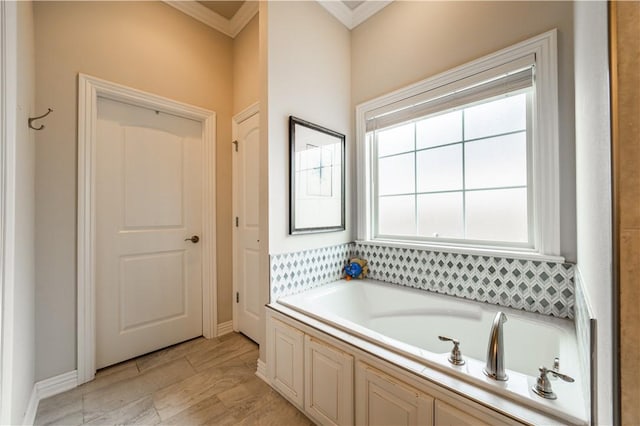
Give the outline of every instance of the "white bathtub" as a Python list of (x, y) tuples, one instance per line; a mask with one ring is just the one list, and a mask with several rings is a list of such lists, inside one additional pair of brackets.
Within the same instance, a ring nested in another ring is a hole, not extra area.
[[(456, 298), (384, 283), (368, 280), (339, 281), (304, 293), (278, 299), (278, 303), (410, 358), (447, 372), (456, 377), (488, 389), (529, 406), (562, 415), (573, 423), (583, 423), (586, 416), (586, 408), (582, 396), (582, 383), (579, 372), (575, 330), (571, 321)], [(486, 377), (481, 371), (484, 366), (491, 325), (497, 311), (503, 311), (509, 320), (503, 325), (505, 362), (509, 381), (497, 382)], [(558, 379), (553, 381), (553, 388), (559, 398), (554, 401), (541, 398), (530, 391), (541, 365), (551, 368), (555, 357), (560, 358), (560, 371), (575, 378), (576, 383), (566, 383)], [(438, 340), (439, 334), (458, 339), (466, 365), (453, 367), (447, 360), (452, 344)]]

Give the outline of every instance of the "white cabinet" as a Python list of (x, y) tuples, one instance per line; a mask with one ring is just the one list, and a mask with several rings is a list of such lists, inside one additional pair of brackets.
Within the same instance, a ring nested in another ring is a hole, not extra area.
[(478, 426), (485, 425), (498, 426), (521, 424), (513, 419), (461, 395), (404, 371), (395, 364), (378, 358), (351, 345), (285, 316), (267, 310), (267, 374), (271, 385), (316, 423), (322, 425), (363, 425)]
[(470, 406), (464, 400), (452, 402), (456, 405), (455, 407), (440, 400), (436, 400), (434, 417), (436, 426), (505, 426), (511, 424), (520, 424), (516, 422), (510, 421), (497, 413), (493, 413), (474, 407)]
[(273, 386), (302, 410), (304, 406), (303, 371), (303, 355), (304, 333), (294, 328), (289, 326), (274, 318), (270, 318), (268, 331), (271, 343), (268, 349), (268, 355), (269, 359), (268, 370), (269, 377)]
[(466, 412), (440, 401), (436, 401), (435, 410), (435, 423), (439, 426), (488, 426), (487, 423), (482, 422), (482, 421)]
[(434, 398), (364, 363), (358, 362), (356, 370), (356, 425), (419, 425), (426, 426), (433, 425), (433, 414)]
[(353, 425), (353, 356), (307, 335), (305, 341), (305, 411), (313, 420), (322, 425)]

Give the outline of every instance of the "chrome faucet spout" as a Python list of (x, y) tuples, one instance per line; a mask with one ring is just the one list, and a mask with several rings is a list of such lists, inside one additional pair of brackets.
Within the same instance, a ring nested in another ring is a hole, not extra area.
[(487, 353), (486, 364), (483, 372), (490, 378), (501, 381), (506, 381), (508, 377), (505, 372), (504, 363), (503, 325), (503, 323), (507, 321), (506, 315), (501, 311), (496, 314), (493, 322), (489, 338)]

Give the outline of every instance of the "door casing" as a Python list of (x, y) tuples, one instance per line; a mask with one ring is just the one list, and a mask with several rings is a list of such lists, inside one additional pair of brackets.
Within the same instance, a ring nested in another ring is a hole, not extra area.
[(15, 177), (16, 170), (15, 157), (17, 125), (16, 117), (17, 105), (17, 48), (17, 6), (15, 2), (6, 2), (2, 1), (0, 5), (0, 424), (9, 424), (13, 415), (11, 394), (14, 384), (13, 359), (14, 344), (13, 321), (14, 302), (13, 297), (15, 284), (14, 279), (15, 257), (14, 242), (15, 214), (11, 213), (15, 210)]
[(203, 131), (202, 137), (203, 143), (202, 167), (203, 173), (202, 198), (203, 202), (202, 261), (202, 274), (203, 334), (205, 338), (215, 337), (217, 329), (216, 233), (215, 162), (216, 116), (215, 112), (179, 102), (83, 74), (79, 74), (78, 129), (78, 181), (77, 278), (77, 357), (78, 385), (94, 379), (95, 373), (95, 349), (96, 343), (95, 328), (96, 240), (95, 230), (96, 216), (95, 203), (96, 137), (97, 103), (98, 98), (105, 98), (171, 114), (201, 122)]

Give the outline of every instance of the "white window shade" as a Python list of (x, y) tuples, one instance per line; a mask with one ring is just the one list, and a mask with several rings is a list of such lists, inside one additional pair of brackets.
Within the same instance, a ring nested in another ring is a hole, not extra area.
[(416, 95), (374, 110), (369, 111), (365, 114), (366, 126), (366, 131), (384, 128), (442, 111), (454, 109), (463, 105), (468, 105), (474, 102), (528, 88), (533, 86), (535, 63), (535, 55), (531, 54), (524, 57), (446, 85)]

